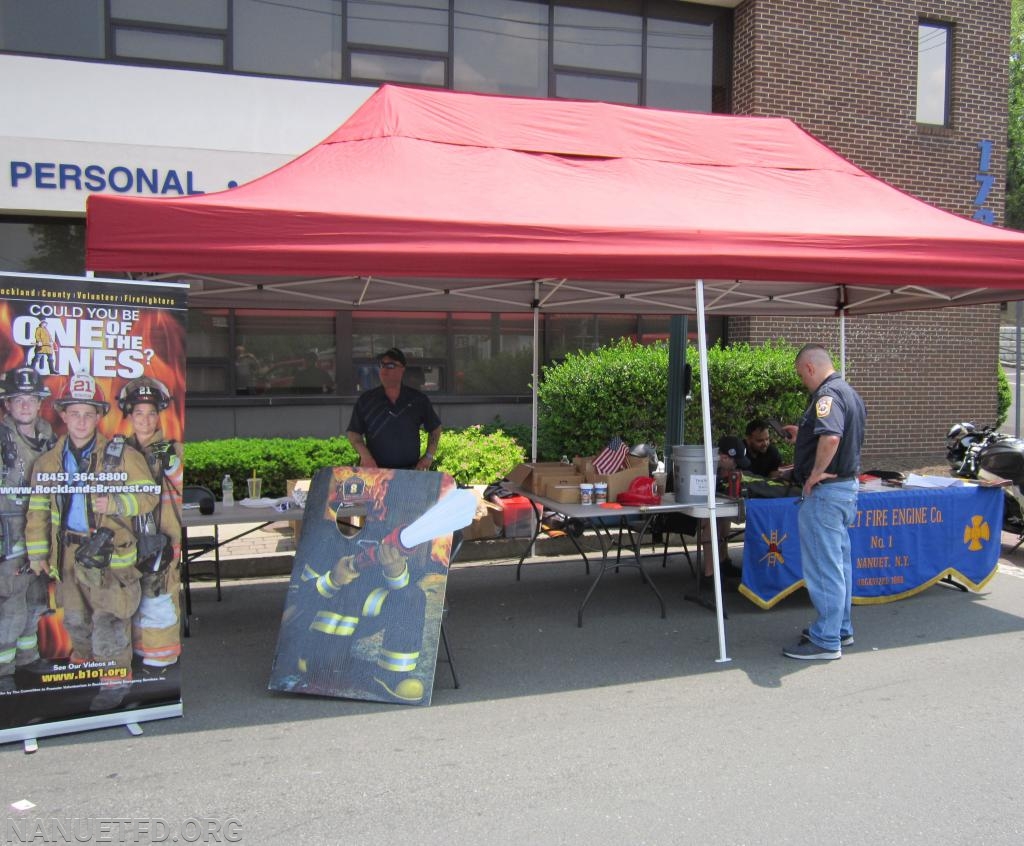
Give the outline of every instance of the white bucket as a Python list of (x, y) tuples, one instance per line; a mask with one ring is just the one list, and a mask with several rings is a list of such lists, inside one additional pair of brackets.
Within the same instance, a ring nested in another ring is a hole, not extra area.
[(672, 448), (672, 455), (675, 501), (685, 503), (706, 503), (709, 488), (705, 464), (704, 445), (677, 445)]

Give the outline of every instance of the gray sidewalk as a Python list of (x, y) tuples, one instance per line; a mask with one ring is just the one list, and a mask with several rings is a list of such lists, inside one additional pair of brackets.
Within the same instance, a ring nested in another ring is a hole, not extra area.
[[(577, 629), (575, 611), (589, 584), (580, 562), (556, 561), (527, 567), (519, 583), (510, 564), (458, 566), (451, 572), (449, 632), (462, 687), (454, 690), (446, 666), (440, 663), (431, 707), (404, 707), (268, 693), (266, 687), (287, 580), (228, 581), (220, 604), (207, 584), (196, 588), (194, 636), (186, 642), (184, 718), (144, 723), (144, 737), (132, 737), (122, 728), (43, 739), (35, 756), (10, 743), (0, 753), (0, 778), (9, 820), (94, 819), (164, 820), (173, 832), (189, 819), (236, 820), (241, 844), (379, 844), (813, 844), (1020, 844), (1024, 835), (1024, 744), (1021, 731), (1024, 603), (1024, 554), (1017, 553), (979, 596), (937, 586), (899, 603), (855, 608), (856, 642), (838, 662), (796, 662), (781, 657), (780, 648), (797, 637), (812, 613), (802, 591), (765, 613), (734, 593), (726, 596), (731, 663), (718, 664), (714, 614), (681, 598), (694, 587), (686, 563), (674, 559), (665, 571), (652, 559), (650, 569), (668, 604), (668, 619), (660, 619), (654, 595), (633, 570), (606, 574)], [(23, 813), (10, 807), (25, 798), (36, 806)]]

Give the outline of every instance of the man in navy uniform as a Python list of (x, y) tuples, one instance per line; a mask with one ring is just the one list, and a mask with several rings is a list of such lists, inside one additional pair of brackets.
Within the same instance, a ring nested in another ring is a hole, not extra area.
[(794, 482), (802, 486), (798, 524), (804, 581), (818, 616), (796, 645), (782, 650), (786, 657), (803, 660), (830, 660), (841, 658), (841, 647), (854, 644), (851, 617), (852, 583), (851, 546), (848, 529), (856, 517), (858, 478), (866, 415), (862, 398), (834, 369), (829, 353), (819, 344), (807, 344), (798, 352), (794, 367), (810, 394), (810, 401), (798, 425), (785, 428), (795, 440)]

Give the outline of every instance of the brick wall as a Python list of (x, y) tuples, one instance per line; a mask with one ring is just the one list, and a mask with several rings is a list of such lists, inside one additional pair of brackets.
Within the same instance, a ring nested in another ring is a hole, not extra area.
[[(993, 141), (992, 167), (996, 182), (986, 205), (1002, 222), (1005, 178), (1010, 0), (746, 0), (735, 12), (733, 103), (735, 113), (789, 117), (860, 167), (911, 194), (959, 215), (971, 216), (976, 194), (980, 139)], [(995, 419), (999, 310), (994, 305), (851, 318), (846, 321), (848, 375), (862, 392), (870, 411), (864, 461), (878, 466), (942, 458), (945, 430), (960, 418), (991, 424)], [(953, 80), (950, 128), (920, 127), (915, 120), (918, 22), (923, 19), (953, 24)], [(756, 342), (781, 336), (796, 344), (817, 340), (838, 351), (838, 320), (745, 318), (729, 320), (729, 339)]]

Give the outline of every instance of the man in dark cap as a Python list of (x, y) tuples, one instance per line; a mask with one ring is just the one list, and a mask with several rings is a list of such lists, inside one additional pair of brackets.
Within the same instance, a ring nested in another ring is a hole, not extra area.
[[(433, 462), (442, 429), (441, 422), (428, 397), (421, 392), (403, 384), (407, 358), (402, 351), (393, 347), (381, 354), (378, 363), (381, 385), (363, 393), (356, 401), (346, 435), (360, 457), (360, 466), (374, 468), (429, 470)], [(428, 441), (425, 453), (420, 454), (420, 428), (428, 432)]]

